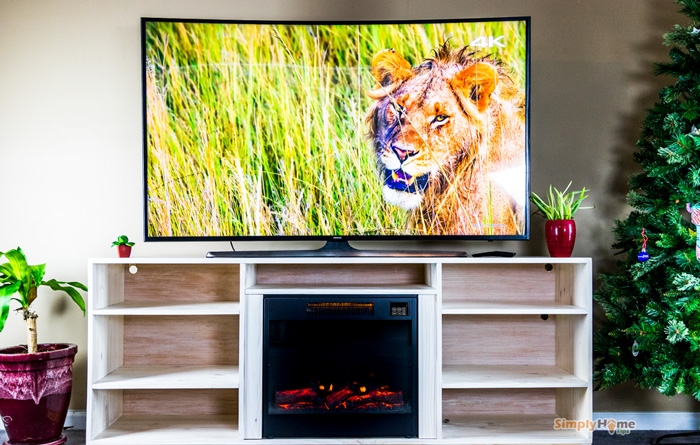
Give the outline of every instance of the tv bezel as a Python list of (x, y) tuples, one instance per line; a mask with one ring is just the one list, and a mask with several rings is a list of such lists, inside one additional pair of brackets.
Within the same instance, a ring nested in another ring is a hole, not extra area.
[[(277, 20), (255, 20), (175, 18), (141, 17), (141, 37), (142, 121), (143, 127), (143, 203), (144, 241), (149, 242), (153, 241), (160, 242), (197, 241), (201, 242), (224, 241), (442, 241), (493, 241), (530, 240), (530, 203), (529, 198), (531, 190), (530, 171), (530, 88), (531, 72), (530, 68), (531, 52), (531, 16), (515, 16), (513, 17), (498, 17), (459, 19), (384, 20), (360, 21), (299, 21)], [(526, 198), (524, 206), (525, 230), (522, 235), (343, 235), (268, 235), (192, 236), (151, 236), (148, 232), (148, 184), (147, 179), (148, 147), (147, 93), (146, 26), (148, 22), (239, 24), (266, 25), (390, 25), (413, 24), (449, 23), (503, 22), (506, 21), (525, 21), (526, 51), (525, 70), (526, 74), (525, 85), (525, 156)]]

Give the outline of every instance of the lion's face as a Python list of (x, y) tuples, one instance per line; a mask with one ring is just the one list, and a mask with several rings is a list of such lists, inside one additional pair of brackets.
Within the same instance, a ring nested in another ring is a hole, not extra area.
[(383, 173), (383, 196), (388, 203), (412, 210), (421, 205), (425, 190), (435, 181), (450, 177), (453, 166), (464, 157), (475, 155), (485, 131), (484, 113), (489, 95), (495, 87), (496, 77), (493, 65), (481, 62), (466, 67), (453, 64), (441, 64), (429, 61), (414, 69), (399, 55), (390, 49), (377, 54), (373, 61), (373, 75), (382, 86), (369, 95), (377, 100), (368, 117), (380, 169)]

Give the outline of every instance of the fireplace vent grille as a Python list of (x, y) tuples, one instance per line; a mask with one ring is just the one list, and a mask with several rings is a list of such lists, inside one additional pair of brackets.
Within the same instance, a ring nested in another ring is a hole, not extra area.
[(344, 317), (363, 316), (370, 316), (374, 315), (374, 303), (370, 302), (314, 302), (312, 303), (307, 303), (306, 311), (308, 316), (313, 317), (317, 317), (340, 316)]

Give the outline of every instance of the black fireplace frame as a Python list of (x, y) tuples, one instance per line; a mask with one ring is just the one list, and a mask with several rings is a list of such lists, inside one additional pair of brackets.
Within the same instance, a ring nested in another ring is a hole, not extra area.
[[(418, 437), (418, 295), (264, 295), (263, 300), (263, 401), (262, 438), (317, 438)], [(302, 320), (337, 321), (341, 322), (402, 321), (404, 326), (410, 321), (410, 365), (406, 372), (410, 381), (407, 391), (410, 408), (407, 412), (380, 412), (308, 413), (281, 414), (271, 413), (270, 364), (269, 349), (271, 323), (277, 321), (297, 321)], [(371, 303), (373, 308), (371, 312), (354, 309), (345, 311), (338, 303)], [(333, 302), (325, 308), (322, 303)]]

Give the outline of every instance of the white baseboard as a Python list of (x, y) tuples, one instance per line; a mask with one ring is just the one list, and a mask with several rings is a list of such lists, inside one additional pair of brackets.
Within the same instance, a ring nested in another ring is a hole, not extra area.
[[(636, 430), (695, 430), (700, 429), (700, 412), (593, 412), (594, 422), (596, 422), (600, 419), (613, 419), (617, 421), (636, 421)], [(66, 427), (71, 427), (76, 430), (85, 430), (86, 424), (86, 410), (69, 410), (65, 424)], [(0, 421), (0, 431), (5, 429)]]
[(700, 412), (593, 412), (594, 422), (598, 422), (599, 419), (612, 419), (616, 421), (635, 421), (636, 425), (635, 430), (696, 430), (700, 428)]
[[(85, 430), (86, 426), (86, 410), (69, 410), (67, 416), (64, 427), (76, 430)], [(4, 431), (4, 426), (2, 422), (0, 422), (0, 431)]]

